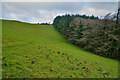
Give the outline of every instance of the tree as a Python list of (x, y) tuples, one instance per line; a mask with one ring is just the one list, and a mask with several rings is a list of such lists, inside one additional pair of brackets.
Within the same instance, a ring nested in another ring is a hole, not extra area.
[(81, 21), (80, 22), (78, 28), (76, 31), (77, 35), (77, 39), (78, 39), (82, 38), (83, 32), (82, 34), (83, 29), (83, 25)]

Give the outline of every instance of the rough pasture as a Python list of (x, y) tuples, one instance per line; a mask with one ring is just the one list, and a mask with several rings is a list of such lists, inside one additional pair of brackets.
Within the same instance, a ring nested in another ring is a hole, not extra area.
[(66, 41), (56, 30), (52, 25), (48, 25), (30, 24), (14, 21), (9, 21), (3, 20), (3, 43), (2, 41), (3, 46), (2, 61), (3, 65), (2, 68), (3, 68), (2, 72), (3, 78), (77, 78), (116, 78), (118, 74), (118, 62), (114, 60), (109, 59), (98, 56), (82, 50), (75, 46), (66, 42)]

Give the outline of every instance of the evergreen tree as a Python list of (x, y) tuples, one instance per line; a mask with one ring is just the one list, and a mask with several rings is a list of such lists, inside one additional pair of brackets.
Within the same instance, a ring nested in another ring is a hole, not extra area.
[(82, 38), (83, 32), (82, 34), (83, 29), (83, 25), (81, 21), (80, 22), (78, 28), (76, 31), (77, 35), (77, 39), (78, 39)]

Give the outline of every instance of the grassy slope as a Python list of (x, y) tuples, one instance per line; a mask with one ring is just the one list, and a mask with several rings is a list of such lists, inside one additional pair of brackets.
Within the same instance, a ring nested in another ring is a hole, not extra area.
[[(71, 44), (65, 42), (67, 41), (56, 31), (52, 25), (43, 25), (31, 24), (23, 23), (15, 21), (11, 21), (3, 20), (2, 32), (4, 33), (2, 34), (3, 38), (3, 78), (12, 77), (17, 78), (21, 77), (20, 78), (26, 77), (29, 78), (34, 77), (38, 78), (55, 77), (59, 77), (63, 78), (73, 77), (86, 78), (91, 77), (93, 78), (98, 77), (100, 78), (105, 77), (109, 77), (113, 78), (117, 77), (118, 73), (118, 62), (114, 60), (112, 60), (105, 58), (86, 52)], [(5, 60), (4, 58), (5, 56)], [(101, 70), (100, 68), (101, 66)]]

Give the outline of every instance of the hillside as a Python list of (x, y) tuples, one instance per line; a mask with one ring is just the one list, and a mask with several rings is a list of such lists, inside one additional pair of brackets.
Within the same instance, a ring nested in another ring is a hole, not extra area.
[(19, 22), (17, 21), (3, 20), (2, 23), (2, 40), (3, 38), (2, 45), (2, 58), (3, 64), (2, 69), (2, 77), (5, 78), (74, 78), (101, 78), (117, 78), (118, 72), (118, 62), (115, 60), (113, 60), (101, 57), (85, 51), (67, 42), (55, 28), (51, 25), (47, 25), (31, 24)]
[[(80, 17), (77, 17), (73, 15), (69, 16), (65, 15), (61, 16), (57, 16), (54, 20), (54, 27), (66, 38), (68, 42), (78, 46), (79, 47), (85, 50), (101, 56), (114, 59), (118, 60), (119, 56), (119, 50), (118, 52), (119, 46), (119, 41), (118, 37), (120, 33), (118, 29), (118, 23), (114, 22), (116, 21), (107, 20), (95, 19), (83, 18), (79, 16)], [(68, 20), (70, 19), (68, 18), (74, 18), (69, 21), (66, 20)]]

